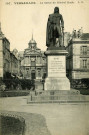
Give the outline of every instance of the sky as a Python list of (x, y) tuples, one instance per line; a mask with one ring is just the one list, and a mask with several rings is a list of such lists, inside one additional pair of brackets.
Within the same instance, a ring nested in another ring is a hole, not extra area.
[[(59, 8), (64, 20), (64, 31), (67, 32), (72, 32), (73, 28), (77, 30), (83, 27), (83, 32), (85, 33), (89, 33), (89, 0), (47, 0), (5, 0), (1, 0), (0, 6), (1, 12), (0, 17), (1, 27), (2, 31), (5, 36), (10, 42), (10, 47), (12, 51), (15, 47), (18, 51), (24, 51), (28, 46), (28, 44), (32, 37), (32, 32), (34, 40), (37, 42), (37, 47), (43, 50), (44, 52), (46, 49), (46, 30), (47, 22), (49, 14), (52, 14), (54, 11), (54, 7), (59, 7)], [(30, 4), (17, 4), (17, 2), (27, 2)], [(33, 3), (33, 4), (31, 3), (32, 1)], [(35, 1), (35, 5), (34, 3)]]

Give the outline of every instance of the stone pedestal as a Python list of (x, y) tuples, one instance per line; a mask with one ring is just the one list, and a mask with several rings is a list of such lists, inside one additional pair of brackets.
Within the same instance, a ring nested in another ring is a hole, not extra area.
[(41, 80), (36, 79), (35, 82), (35, 91), (39, 91), (39, 90), (43, 91), (44, 87), (43, 82), (39, 81)]
[(66, 55), (68, 52), (64, 49), (66, 48), (53, 48), (53, 51), (52, 48), (51, 48), (45, 52), (45, 54), (47, 57), (47, 79), (46, 77), (44, 85), (44, 89), (43, 91), (41, 85), (39, 85), (38, 82), (35, 88), (34, 94), (30, 94), (30, 95), (27, 100), (27, 103), (80, 103), (85, 102), (83, 103), (89, 102), (89, 95), (88, 97), (84, 95), (81, 95), (79, 91), (77, 90), (70, 90), (70, 83), (67, 77), (66, 76)]
[(45, 80), (44, 86), (44, 90), (70, 90), (70, 83), (67, 77), (66, 76), (66, 55), (69, 53), (63, 48), (62, 50), (61, 47), (57, 49), (56, 47), (56, 50), (47, 50), (45, 53), (45, 54), (47, 57), (47, 78)]

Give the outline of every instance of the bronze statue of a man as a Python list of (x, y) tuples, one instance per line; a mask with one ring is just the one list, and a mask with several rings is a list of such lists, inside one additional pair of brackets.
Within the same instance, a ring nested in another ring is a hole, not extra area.
[(54, 13), (49, 15), (48, 21), (47, 24), (46, 39), (46, 46), (49, 47), (56, 46), (56, 38), (58, 38), (58, 43), (59, 45), (57, 46), (63, 46), (63, 45), (64, 31), (63, 33), (64, 29), (64, 23), (62, 15), (59, 13), (59, 8), (57, 7), (54, 8)]

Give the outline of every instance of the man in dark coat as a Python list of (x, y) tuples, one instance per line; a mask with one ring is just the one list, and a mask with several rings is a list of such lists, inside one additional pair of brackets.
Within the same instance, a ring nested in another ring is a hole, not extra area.
[(54, 8), (54, 13), (49, 15), (49, 16), (47, 24), (46, 39), (46, 46), (49, 47), (57, 45), (56, 44), (56, 38), (58, 38), (59, 42), (59, 46), (63, 46), (62, 40), (63, 41), (62, 37), (63, 37), (64, 23), (62, 15), (59, 13), (59, 8), (57, 7)]

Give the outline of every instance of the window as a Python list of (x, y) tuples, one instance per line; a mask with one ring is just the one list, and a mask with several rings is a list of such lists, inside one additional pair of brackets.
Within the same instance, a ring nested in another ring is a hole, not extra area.
[(31, 57), (31, 66), (35, 66), (36, 64), (35, 57)]
[(39, 68), (37, 69), (38, 75), (38, 77), (41, 77), (41, 69)]
[(82, 46), (81, 49), (81, 54), (86, 55), (87, 53), (87, 46)]
[(87, 60), (85, 60), (87, 59), (83, 60), (83, 68), (87, 68)]
[(39, 55), (37, 58), (37, 64), (40, 64), (41, 62), (41, 57)]
[(43, 58), (43, 64), (47, 63), (45, 62), (45, 58)]
[(35, 61), (31, 61), (31, 66), (35, 66), (35, 64), (36, 66)]
[(41, 77), (41, 73), (42, 72), (38, 71), (38, 76)]
[(29, 69), (30, 68), (26, 68), (27, 72)]

